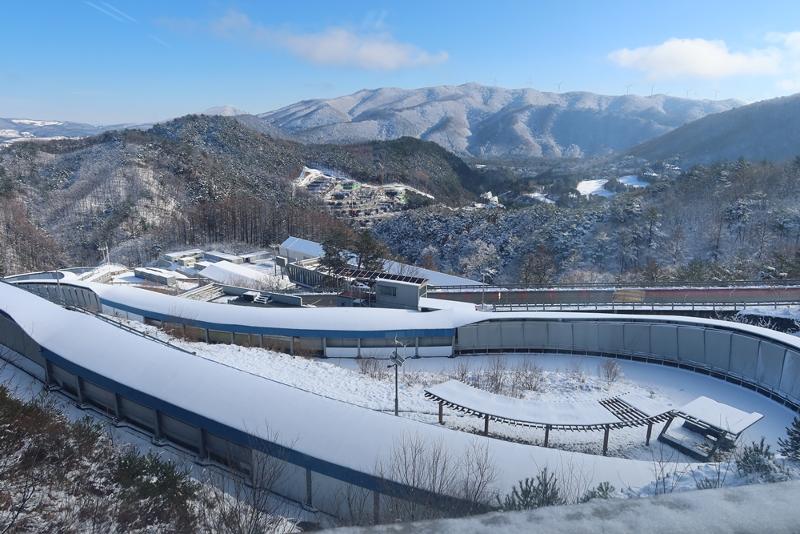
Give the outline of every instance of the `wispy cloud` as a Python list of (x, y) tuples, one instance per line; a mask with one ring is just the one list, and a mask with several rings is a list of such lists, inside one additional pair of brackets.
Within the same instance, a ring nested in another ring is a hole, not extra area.
[(134, 23), (138, 22), (136, 19), (114, 6), (106, 2), (102, 2), (102, 5), (108, 10), (113, 12), (127, 20)]
[[(98, 4), (88, 0), (84, 0), (84, 4), (101, 13), (119, 22), (138, 24), (138, 20), (132, 16), (111, 4), (103, 1)], [(154, 34), (147, 34), (146, 38), (165, 48), (172, 48), (169, 44)], [(141, 25), (136, 27), (143, 29)]]
[(385, 15), (372, 15), (369, 21), (371, 29), (360, 31), (342, 27), (328, 27), (318, 32), (302, 33), (266, 26), (252, 20), (245, 14), (238, 11), (229, 11), (226, 15), (211, 22), (209, 27), (212, 33), (218, 37), (233, 40), (243, 40), (256, 45), (281, 48), (302, 59), (320, 65), (344, 66), (378, 70), (389, 70), (438, 64), (448, 60), (447, 51), (429, 52), (409, 43), (400, 42), (385, 30), (377, 30), (384, 25)]
[(170, 45), (155, 35), (149, 34), (147, 37), (154, 42), (166, 48), (171, 48)]
[(101, 6), (95, 3), (87, 0), (84, 0), (84, 4), (109, 17), (119, 22), (130, 22), (137, 23), (136, 19), (112, 5), (106, 2), (100, 2)]
[(123, 18), (104, 8), (94, 3), (87, 0), (84, 0), (84, 4), (109, 17), (120, 22), (124, 22)]
[(672, 38), (657, 45), (630, 49), (625, 48), (611, 52), (608, 57), (619, 66), (641, 71), (651, 80), (678, 78), (693, 78), (716, 79), (734, 76), (778, 74), (783, 58), (783, 50), (772, 46), (744, 51), (735, 52), (730, 50), (724, 41), (716, 40)]

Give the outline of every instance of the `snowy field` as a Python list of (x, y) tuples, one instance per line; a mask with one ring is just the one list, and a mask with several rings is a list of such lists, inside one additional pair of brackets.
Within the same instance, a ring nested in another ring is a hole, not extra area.
[(603, 188), (608, 181), (607, 179), (593, 179), (591, 180), (583, 180), (577, 184), (576, 188), (581, 195), (586, 196), (590, 196), (592, 195), (606, 197), (611, 197), (616, 194)]
[[(602, 376), (601, 365), (607, 359), (586, 356), (509, 354), (500, 356), (463, 356), (456, 358), (426, 358), (406, 360), (399, 374), (399, 400), (401, 416), (437, 425), (437, 404), (424, 397), (425, 388), (454, 378), (469, 382), (488, 375), (502, 376), (504, 394), (554, 404), (587, 403), (627, 393), (635, 393), (676, 408), (704, 395), (748, 412), (758, 412), (766, 416), (743, 434), (742, 443), (764, 438), (774, 448), (794, 416), (792, 411), (754, 392), (711, 377), (669, 367), (618, 360), (622, 376), (611, 383)], [(302, 358), (258, 348), (188, 342), (171, 337), (159, 329), (128, 321), (130, 326), (194, 352), (199, 356), (328, 398), (379, 411), (392, 412), (394, 405), (394, 376), (386, 360), (331, 358)], [(645, 447), (646, 427), (613, 430), (610, 434), (609, 455), (640, 460), (652, 460), (655, 453), (661, 455), (661, 445)], [(600, 454), (602, 449), (602, 432), (551, 431), (549, 442), (552, 448)], [(529, 444), (542, 444), (544, 436), (543, 430), (491, 422), (490, 435)], [(483, 419), (445, 408), (445, 427), (475, 433), (483, 431)], [(519, 377), (520, 371), (530, 376), (526, 383), (535, 383), (535, 389), (514, 388), (515, 377)], [(669, 449), (671, 460), (692, 462), (691, 459)], [(653, 443), (662, 426), (654, 425)]]

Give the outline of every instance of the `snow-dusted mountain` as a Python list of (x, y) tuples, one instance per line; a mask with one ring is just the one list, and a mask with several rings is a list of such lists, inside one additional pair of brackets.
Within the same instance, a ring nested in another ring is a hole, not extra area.
[(58, 121), (54, 120), (44, 120), (21, 118), (0, 118), (0, 144), (29, 139), (45, 139), (69, 137), (79, 137), (96, 134), (103, 130), (96, 126), (88, 124)]
[(232, 116), (245, 115), (249, 113), (233, 106), (229, 105), (223, 105), (221, 106), (217, 106), (206, 109), (203, 114), (212, 116), (216, 115), (225, 116)]
[(110, 130), (132, 127), (132, 125), (120, 124), (99, 126), (90, 124), (65, 121), (22, 118), (0, 118), (0, 145), (26, 140), (45, 140), (84, 137), (98, 134)]
[(306, 100), (259, 116), (267, 125), (301, 141), (320, 143), (346, 143), (370, 140), (384, 140), (407, 136), (433, 141), (461, 156), (490, 157), (532, 157), (591, 156), (623, 151), (709, 114), (727, 110), (740, 104), (736, 101), (693, 100), (659, 95), (645, 97), (632, 95), (606, 96), (586, 92), (552, 93), (528, 89), (508, 89), (471, 84), (455, 86), (440, 86), (410, 90), (391, 88), (363, 90), (347, 96), (329, 99)]

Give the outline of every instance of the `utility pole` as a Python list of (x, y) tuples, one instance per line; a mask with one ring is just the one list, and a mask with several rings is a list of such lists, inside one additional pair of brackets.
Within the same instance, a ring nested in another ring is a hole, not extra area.
[(399, 368), (406, 359), (398, 353), (398, 346), (402, 345), (405, 349), (405, 344), (401, 343), (395, 335), (394, 344), (395, 345), (393, 355), (389, 358), (393, 363), (386, 367), (394, 367), (395, 375), (395, 387), (394, 410), (394, 415), (399, 417), (399, 381), (398, 376), (399, 372)]

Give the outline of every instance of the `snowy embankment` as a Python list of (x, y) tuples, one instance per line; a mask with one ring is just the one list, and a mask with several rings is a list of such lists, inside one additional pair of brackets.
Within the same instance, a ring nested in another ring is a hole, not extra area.
[(706, 534), (750, 533), (797, 534), (800, 521), (800, 510), (796, 504), (800, 496), (800, 481), (745, 487), (706, 490), (685, 494), (674, 494), (630, 501), (595, 500), (589, 503), (570, 506), (553, 506), (525, 512), (499, 512), (467, 518), (447, 519), (400, 525), (388, 525), (338, 530), (340, 534), (416, 532), (435, 532), (443, 534), (472, 534), (501, 531), (508, 532), (544, 532), (552, 534), (593, 534), (602, 532), (620, 534), (670, 534), (687, 532), (702, 532)]
[(738, 315), (747, 316), (771, 317), (790, 320), (800, 323), (800, 305), (789, 305), (785, 306), (756, 306), (748, 307), (741, 311)]

